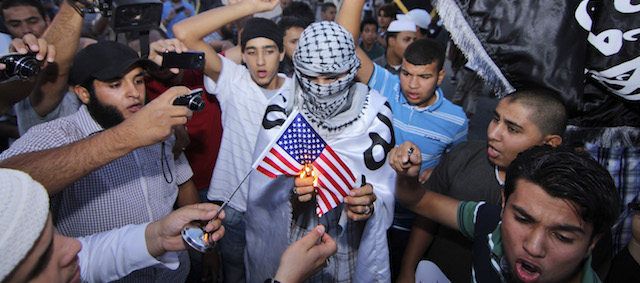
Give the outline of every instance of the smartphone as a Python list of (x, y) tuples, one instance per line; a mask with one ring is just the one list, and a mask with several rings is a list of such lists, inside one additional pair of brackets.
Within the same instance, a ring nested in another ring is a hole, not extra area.
[(167, 52), (163, 53), (162, 67), (169, 68), (192, 69), (197, 69), (202, 70), (204, 67), (204, 53), (197, 51), (189, 51), (181, 53), (171, 52)]
[(177, 14), (185, 10), (185, 6), (181, 6), (175, 9), (175, 14)]

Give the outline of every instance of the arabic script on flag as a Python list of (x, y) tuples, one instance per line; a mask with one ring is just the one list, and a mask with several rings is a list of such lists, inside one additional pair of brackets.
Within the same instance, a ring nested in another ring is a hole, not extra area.
[(298, 176), (306, 164), (311, 164), (318, 179), (316, 213), (320, 216), (339, 205), (348, 194), (350, 190), (354, 188), (356, 179), (349, 168), (313, 128), (300, 113), (294, 112), (285, 123), (281, 132), (278, 137), (262, 154), (253, 167), (270, 178), (275, 178), (281, 174), (293, 176)]

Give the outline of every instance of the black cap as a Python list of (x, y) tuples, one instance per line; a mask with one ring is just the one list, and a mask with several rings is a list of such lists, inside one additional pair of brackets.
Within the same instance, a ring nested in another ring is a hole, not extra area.
[(90, 45), (81, 50), (75, 55), (70, 72), (69, 83), (73, 85), (81, 84), (87, 81), (91, 78), (106, 81), (118, 78), (122, 75), (124, 71), (134, 64), (140, 64), (141, 67), (147, 70), (155, 70), (160, 69), (158, 65), (152, 61), (138, 56), (137, 52), (125, 45), (114, 41), (102, 41)]
[(276, 25), (273, 21), (267, 19), (261, 18), (252, 18), (246, 23), (245, 27), (242, 31), (241, 38), (241, 50), (244, 52), (247, 42), (252, 39), (260, 37), (264, 37), (271, 40), (275, 42), (280, 52), (284, 51), (283, 50), (283, 41), (284, 33), (281, 28)]

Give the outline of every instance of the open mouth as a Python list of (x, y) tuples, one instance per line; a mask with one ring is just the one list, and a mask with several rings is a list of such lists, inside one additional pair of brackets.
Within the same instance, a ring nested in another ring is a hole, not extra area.
[(522, 260), (517, 260), (516, 263), (516, 274), (518, 278), (524, 282), (533, 282), (537, 281), (540, 277), (540, 269), (536, 266), (526, 261)]
[(266, 78), (267, 74), (267, 71), (262, 70), (258, 70), (256, 73), (259, 78)]
[(142, 106), (143, 105), (139, 103), (128, 107), (127, 109), (131, 112), (134, 113), (138, 111)]
[(500, 154), (500, 152), (490, 145), (489, 145), (487, 150), (488, 154), (491, 158), (497, 158)]

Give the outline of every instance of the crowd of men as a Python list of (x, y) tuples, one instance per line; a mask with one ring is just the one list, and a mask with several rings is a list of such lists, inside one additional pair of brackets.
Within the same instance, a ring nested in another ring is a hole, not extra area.
[[(0, 134), (12, 138), (0, 154), (0, 282), (111, 282), (393, 282), (432, 281), (441, 278), (456, 282), (624, 282), (640, 276), (640, 198), (627, 203), (634, 221), (622, 251), (612, 248), (612, 226), (619, 221), (621, 198), (610, 173), (580, 148), (562, 144), (570, 113), (555, 93), (543, 87), (520, 88), (498, 101), (484, 141), (467, 140), (470, 112), (448, 100), (440, 85), (445, 78), (446, 44), (436, 39), (442, 32), (431, 6), (417, 7), (404, 15), (396, 4), (365, 0), (323, 1), (239, 0), (209, 7), (183, 0), (164, 1), (160, 24), (147, 32), (119, 35), (110, 26), (108, 17), (89, 15), (93, 1), (62, 1), (56, 5), (35, 0), (2, 0), (2, 12), (7, 52), (33, 55), (41, 70), (37, 76), (0, 81)], [(182, 228), (192, 221), (209, 221), (205, 227), (215, 251), (203, 254), (192, 251), (181, 237)], [(163, 67), (166, 53), (185, 54), (194, 50), (205, 55), (200, 69)], [(198, 112), (173, 102), (195, 89), (204, 89), (205, 108)], [(434, 263), (437, 269), (425, 275), (418, 266), (422, 259)], [(305, 125), (303, 135), (291, 130), (293, 125)], [(0, 62), (0, 70), (13, 67)]]

